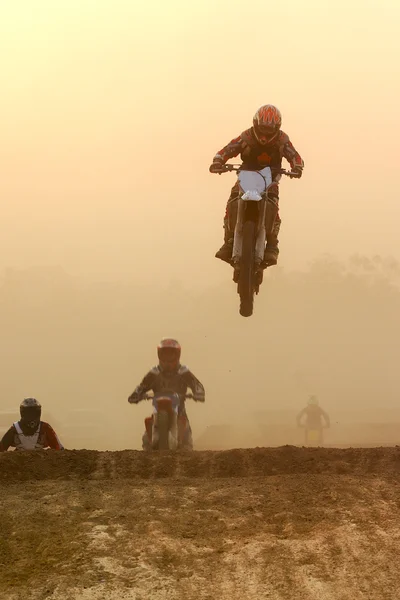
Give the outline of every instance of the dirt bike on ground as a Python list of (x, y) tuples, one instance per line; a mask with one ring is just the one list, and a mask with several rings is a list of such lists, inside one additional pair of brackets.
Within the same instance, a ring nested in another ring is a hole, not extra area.
[(240, 314), (245, 317), (253, 315), (254, 294), (258, 294), (260, 286), (263, 280), (263, 272), (269, 265), (264, 263), (264, 253), (267, 234), (271, 232), (278, 212), (278, 206), (272, 199), (268, 198), (268, 189), (273, 181), (273, 175), (282, 174), (292, 177), (296, 177), (293, 173), (284, 169), (272, 169), (268, 167), (258, 170), (247, 170), (238, 165), (228, 163), (221, 167), (220, 173), (234, 171), (238, 172), (238, 178), (241, 194), (238, 201), (237, 219), (234, 234), (234, 242), (231, 263), (234, 269), (233, 280), (237, 285), (237, 290), (240, 297)]
[(324, 444), (324, 430), (327, 428), (326, 425), (314, 426), (314, 427), (303, 425), (305, 434), (305, 445), (311, 447), (322, 447)]
[[(153, 412), (152, 416), (145, 419), (145, 426), (147, 434), (152, 450), (176, 450), (182, 447), (189, 425), (187, 417), (185, 413), (179, 415), (179, 409), (181, 402), (181, 397), (176, 393), (158, 393), (153, 396), (145, 395), (143, 399), (152, 400)], [(194, 399), (192, 394), (186, 394), (184, 399)]]

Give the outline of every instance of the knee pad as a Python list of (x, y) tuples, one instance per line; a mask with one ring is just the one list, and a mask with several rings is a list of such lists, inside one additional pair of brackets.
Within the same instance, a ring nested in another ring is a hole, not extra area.
[(269, 186), (267, 195), (269, 196), (267, 197), (275, 202), (277, 202), (279, 199), (279, 187), (278, 183), (274, 182)]

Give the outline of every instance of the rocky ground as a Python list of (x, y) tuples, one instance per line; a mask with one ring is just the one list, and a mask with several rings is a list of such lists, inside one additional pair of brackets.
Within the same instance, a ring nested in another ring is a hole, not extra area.
[(397, 600), (400, 596), (400, 448), (318, 449), (288, 447), (146, 455), (135, 451), (110, 452), (79, 451), (24, 453), (9, 452), (0, 456), (0, 597), (4, 600), (215, 600), (362, 600)]

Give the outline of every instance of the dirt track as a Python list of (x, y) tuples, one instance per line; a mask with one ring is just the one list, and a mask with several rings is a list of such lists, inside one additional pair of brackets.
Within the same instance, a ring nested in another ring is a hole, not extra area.
[(396, 600), (400, 598), (400, 448), (349, 449), (343, 450), (285, 447), (279, 448), (153, 456), (134, 451), (114, 452), (75, 451), (0, 455), (0, 598), (7, 600), (176, 600), (180, 599), (357, 600)]

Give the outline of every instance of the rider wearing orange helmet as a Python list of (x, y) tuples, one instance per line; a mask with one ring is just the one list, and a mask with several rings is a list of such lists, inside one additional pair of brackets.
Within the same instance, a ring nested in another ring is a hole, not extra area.
[[(256, 112), (253, 118), (253, 126), (245, 131), (218, 152), (215, 156), (209, 170), (213, 173), (219, 173), (223, 171), (224, 164), (230, 159), (240, 154), (243, 168), (253, 170), (259, 170), (268, 166), (272, 169), (281, 169), (282, 157), (289, 162), (294, 177), (301, 178), (304, 165), (303, 160), (292, 144), (287, 134), (281, 130), (282, 117), (280, 111), (274, 106), (269, 104), (260, 107)], [(239, 194), (239, 186), (237, 182), (233, 187), (227, 204), (224, 222), (224, 243), (215, 256), (227, 262), (231, 260)], [(264, 263), (269, 266), (277, 264), (279, 251), (278, 246), (278, 236), (281, 224), (281, 220), (277, 212), (272, 230), (267, 232), (267, 243), (264, 256)], [(268, 198), (277, 206), (279, 201), (279, 186), (280, 174), (273, 172), (273, 182), (268, 191)]]

